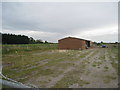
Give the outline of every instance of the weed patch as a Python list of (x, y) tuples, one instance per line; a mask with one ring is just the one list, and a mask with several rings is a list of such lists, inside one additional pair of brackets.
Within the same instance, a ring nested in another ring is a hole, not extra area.
[(103, 81), (105, 82), (103, 83), (108, 83), (112, 80), (115, 80), (117, 78), (113, 76), (105, 76)]

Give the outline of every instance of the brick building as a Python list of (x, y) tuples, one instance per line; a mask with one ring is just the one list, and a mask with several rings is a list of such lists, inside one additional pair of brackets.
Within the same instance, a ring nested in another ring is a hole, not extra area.
[(61, 49), (66, 49), (75, 50), (80, 49), (84, 49), (88, 48), (92, 46), (92, 42), (88, 40), (78, 38), (72, 37), (68, 37), (58, 40), (58, 48)]

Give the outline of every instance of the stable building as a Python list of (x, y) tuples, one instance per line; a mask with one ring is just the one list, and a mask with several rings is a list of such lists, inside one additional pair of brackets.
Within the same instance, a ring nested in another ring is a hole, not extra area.
[(78, 50), (90, 48), (92, 45), (92, 41), (78, 38), (72, 37), (68, 37), (58, 40), (58, 48), (61, 49), (67, 49), (70, 50), (68, 49), (73, 50)]

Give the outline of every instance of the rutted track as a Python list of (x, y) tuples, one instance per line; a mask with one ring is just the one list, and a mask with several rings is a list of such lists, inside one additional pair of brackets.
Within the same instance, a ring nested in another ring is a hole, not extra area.
[[(34, 85), (37, 87), (44, 88), (49, 88), (53, 87), (58, 88), (94, 88), (114, 88), (118, 87), (117, 84), (118, 83), (117, 80), (118, 78), (117, 73), (113, 65), (111, 62), (113, 63), (113, 60), (111, 60), (110, 56), (111, 54), (113, 59), (115, 55), (111, 52), (109, 52), (109, 49), (105, 48), (96, 48), (92, 49), (89, 49), (81, 51), (79, 50), (55, 50), (42, 52), (30, 53), (30, 55), (19, 55), (14, 57), (15, 58), (20, 57), (24, 59), (20, 62), (24, 62), (27, 57), (30, 57), (30, 62), (26, 63), (22, 68), (21, 66), (16, 68), (17, 67), (10, 69), (17, 73), (18, 70), (18, 78), (16, 75), (15, 79), (29, 85), (29, 84)], [(12, 66), (13, 63), (9, 63), (12, 64), (8, 66), (5, 64), (4, 68)], [(8, 54), (8, 57), (13, 57), (12, 55), (10, 56)]]

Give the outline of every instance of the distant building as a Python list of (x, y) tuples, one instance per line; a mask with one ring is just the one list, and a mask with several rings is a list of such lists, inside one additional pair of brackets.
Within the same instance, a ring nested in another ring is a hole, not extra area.
[(66, 49), (75, 50), (82, 49), (86, 49), (92, 46), (93, 43), (91, 41), (83, 39), (72, 37), (68, 37), (58, 40), (58, 48), (61, 49)]

